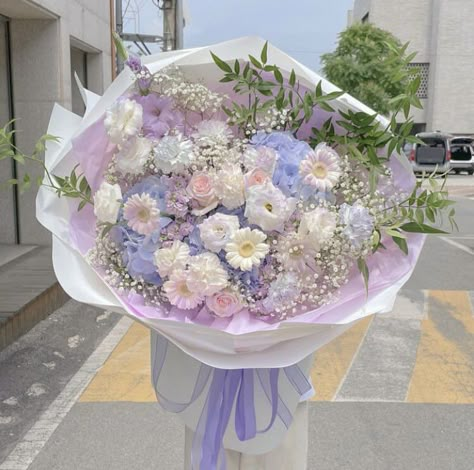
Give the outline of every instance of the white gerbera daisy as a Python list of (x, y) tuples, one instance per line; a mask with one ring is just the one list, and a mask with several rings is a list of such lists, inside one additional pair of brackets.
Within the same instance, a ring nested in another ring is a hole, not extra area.
[(170, 247), (158, 249), (154, 254), (154, 259), (158, 272), (161, 277), (169, 276), (175, 269), (185, 269), (187, 263), (190, 257), (190, 249), (188, 245), (176, 239)]
[(192, 135), (199, 146), (215, 146), (213, 145), (227, 146), (232, 138), (232, 131), (224, 121), (216, 120), (203, 120), (197, 125), (196, 132)]
[(158, 228), (160, 216), (160, 210), (158, 209), (156, 201), (149, 196), (151, 195), (144, 193), (142, 194), (135, 194), (128, 198), (123, 210), (124, 218), (127, 222), (129, 227), (136, 232), (143, 235), (148, 235)]
[(325, 144), (319, 144), (314, 151), (310, 151), (304, 160), (300, 164), (299, 171), (304, 183), (314, 187), (318, 190), (324, 192), (330, 191), (337, 183), (341, 175), (341, 171), (339, 163), (339, 156), (334, 150)]
[(204, 296), (200, 293), (192, 291), (189, 286), (190, 275), (189, 272), (182, 270), (175, 270), (171, 275), (168, 281), (164, 283), (163, 287), (168, 299), (172, 305), (174, 305), (181, 309), (189, 310), (194, 308), (203, 302)]
[(243, 271), (251, 271), (254, 266), (258, 266), (265, 257), (269, 251), (269, 245), (265, 241), (267, 237), (264, 233), (256, 229), (252, 230), (248, 227), (237, 230), (234, 234), (231, 240), (225, 247), (226, 255), (226, 259), (233, 268), (242, 270)]
[(192, 142), (189, 140), (184, 138), (180, 133), (176, 135), (169, 135), (162, 138), (154, 148), (155, 156), (155, 163), (157, 168), (163, 171), (163, 173), (168, 174), (174, 172), (182, 172), (194, 159)]
[(223, 267), (218, 257), (213, 253), (206, 252), (196, 256), (191, 257), (189, 264), (189, 269), (190, 277), (188, 283), (190, 289), (206, 296), (212, 296), (226, 287), (228, 283), (227, 271)]

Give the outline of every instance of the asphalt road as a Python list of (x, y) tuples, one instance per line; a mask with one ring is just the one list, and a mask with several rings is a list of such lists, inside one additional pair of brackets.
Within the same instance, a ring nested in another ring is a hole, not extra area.
[[(459, 233), (429, 238), (417, 267), (392, 314), (367, 319), (317, 354), (312, 375), (318, 394), (310, 406), (310, 447), (308, 461), (308, 470), (474, 470), (474, 316), (472, 306), (474, 270), (474, 178), (465, 176), (449, 176), (448, 185), (457, 199)], [(0, 353), (0, 470), (139, 469), (180, 470), (183, 466), (184, 430), (176, 417), (162, 411), (156, 403), (149, 382), (148, 335), (143, 328), (119, 317), (71, 301), (14, 344)]]

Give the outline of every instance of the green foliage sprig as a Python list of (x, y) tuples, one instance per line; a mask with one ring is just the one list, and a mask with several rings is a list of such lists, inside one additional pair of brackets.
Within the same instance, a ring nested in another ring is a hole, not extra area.
[[(31, 155), (24, 154), (14, 143), (14, 135), (16, 131), (13, 127), (15, 120), (12, 120), (0, 129), (0, 161), (9, 158), (24, 166), (29, 162), (31, 162), (41, 167), (43, 174), (36, 177), (36, 183), (38, 187), (43, 185), (52, 189), (57, 193), (58, 197), (62, 196), (75, 199), (80, 199), (78, 210), (84, 208), (86, 204), (93, 204), (90, 187), (85, 176), (77, 173), (78, 165), (71, 171), (70, 175), (62, 177), (50, 173), (44, 162), (42, 156), (46, 148), (47, 142), (59, 142), (58, 138), (49, 134), (45, 134), (39, 138)], [(32, 187), (32, 179), (29, 173), (25, 173), (21, 179), (14, 178), (7, 181), (8, 184), (18, 186), (21, 194)]]

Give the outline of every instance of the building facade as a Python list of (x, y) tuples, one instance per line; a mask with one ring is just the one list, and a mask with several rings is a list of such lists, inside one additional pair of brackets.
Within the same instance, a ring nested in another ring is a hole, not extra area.
[(353, 9), (348, 16), (350, 22), (367, 21), (383, 29), (390, 31), (404, 43), (410, 42), (409, 52), (418, 52), (413, 65), (421, 70), (422, 84), (419, 94), (424, 106), (422, 111), (414, 110), (414, 117), (417, 131), (433, 131), (438, 130), (454, 134), (474, 134), (474, 92), (471, 84), (474, 73), (474, 29), (470, 20), (474, 15), (474, 0), (371, 0), (355, 0)]
[[(16, 145), (26, 153), (31, 152), (37, 139), (46, 131), (51, 111), (55, 102), (79, 114), (85, 111), (74, 79), (75, 71), (85, 86), (96, 93), (102, 93), (111, 81), (113, 73), (111, 30), (113, 11), (113, 0), (0, 0), (0, 126), (14, 118), (19, 120), (14, 124), (17, 130)], [(35, 190), (20, 196), (14, 188), (6, 188), (5, 182), (11, 178), (22, 178), (24, 171), (23, 167), (8, 160), (0, 161), (0, 244), (50, 244), (50, 234), (35, 221)], [(28, 172), (34, 177), (40, 173), (39, 169), (29, 167)]]

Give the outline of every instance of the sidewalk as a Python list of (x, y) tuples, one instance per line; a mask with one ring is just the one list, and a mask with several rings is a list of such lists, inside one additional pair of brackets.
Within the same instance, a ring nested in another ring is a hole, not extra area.
[[(367, 318), (316, 354), (312, 377), (317, 393), (316, 400), (310, 404), (310, 435), (309, 470), (449, 470), (472, 470), (474, 430), (472, 424), (474, 417), (474, 317), (470, 293), (465, 291), (403, 291), (392, 314)], [(127, 318), (122, 318), (1, 465), (0, 470), (63, 470), (136, 469), (181, 470), (183, 466), (184, 429), (178, 418), (161, 410), (157, 404), (150, 384), (149, 361), (149, 333), (145, 328)]]

